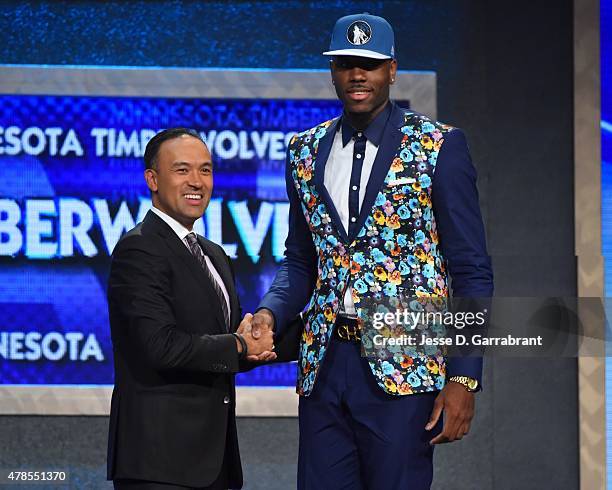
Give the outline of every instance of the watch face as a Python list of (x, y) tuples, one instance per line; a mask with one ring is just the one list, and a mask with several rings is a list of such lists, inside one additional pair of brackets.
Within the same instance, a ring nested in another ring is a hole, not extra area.
[(478, 381), (474, 379), (469, 379), (468, 382), (468, 388), (471, 390), (476, 390), (478, 387)]

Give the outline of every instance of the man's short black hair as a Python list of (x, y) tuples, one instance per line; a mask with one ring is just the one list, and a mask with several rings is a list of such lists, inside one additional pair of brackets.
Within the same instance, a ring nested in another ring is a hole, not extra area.
[(159, 149), (163, 142), (186, 135), (193, 137), (201, 141), (205, 144), (198, 132), (192, 129), (183, 127), (179, 127), (173, 128), (166, 129), (156, 134), (147, 144), (144, 155), (145, 169), (155, 169), (157, 164), (157, 160)]

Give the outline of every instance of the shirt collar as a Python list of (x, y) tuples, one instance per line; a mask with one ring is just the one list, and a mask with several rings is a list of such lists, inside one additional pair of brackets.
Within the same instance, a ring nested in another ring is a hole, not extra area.
[[(367, 127), (363, 132), (366, 138), (377, 147), (380, 145), (386, 124), (391, 113), (392, 105), (389, 101), (385, 107)], [(342, 141), (343, 147), (347, 145), (354, 135), (358, 131), (351, 126), (346, 117), (342, 116), (340, 127), (342, 134)]]
[(169, 225), (179, 238), (180, 240), (184, 242), (187, 235), (194, 230), (189, 230), (176, 220), (162, 211), (152, 205), (151, 211), (161, 218), (165, 223)]

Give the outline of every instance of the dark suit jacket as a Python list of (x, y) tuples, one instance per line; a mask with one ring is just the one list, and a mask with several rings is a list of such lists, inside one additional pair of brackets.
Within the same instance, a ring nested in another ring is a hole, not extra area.
[[(205, 272), (173, 230), (154, 213), (149, 212), (141, 223), (123, 237), (114, 249), (108, 287), (108, 298), (115, 367), (115, 385), (112, 398), (108, 453), (108, 478), (148, 480), (190, 486), (207, 486), (217, 478), (225, 455), (229, 471), (231, 488), (242, 487), (242, 474), (236, 433), (234, 373), (240, 370), (235, 338), (225, 331), (219, 300)], [(232, 329), (236, 329), (241, 319), (241, 312), (229, 259), (218, 245), (199, 236), (200, 244), (221, 276), (230, 297)]]

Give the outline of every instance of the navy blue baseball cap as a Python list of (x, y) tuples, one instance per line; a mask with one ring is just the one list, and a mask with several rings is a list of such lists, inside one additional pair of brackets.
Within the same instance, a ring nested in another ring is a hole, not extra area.
[(322, 55), (335, 56), (356, 56), (377, 59), (395, 59), (394, 42), (394, 33), (392, 27), (384, 18), (366, 13), (351, 15), (340, 18), (336, 23), (333, 30), (329, 50)]

